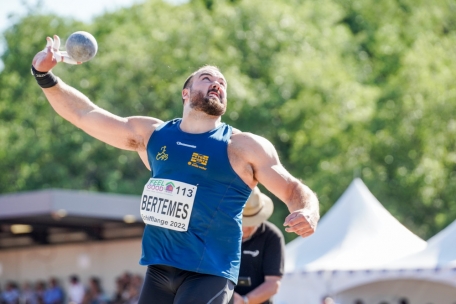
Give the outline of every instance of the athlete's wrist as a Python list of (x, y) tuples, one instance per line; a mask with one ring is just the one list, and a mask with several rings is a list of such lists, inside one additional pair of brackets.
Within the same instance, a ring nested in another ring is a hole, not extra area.
[(46, 72), (42, 72), (35, 69), (33, 65), (31, 67), (31, 73), (35, 78), (39, 86), (43, 88), (49, 88), (55, 86), (58, 82), (58, 78), (50, 71)]
[(247, 296), (248, 295), (244, 295), (243, 297), (242, 295), (243, 303), (244, 304), (249, 304), (249, 300)]

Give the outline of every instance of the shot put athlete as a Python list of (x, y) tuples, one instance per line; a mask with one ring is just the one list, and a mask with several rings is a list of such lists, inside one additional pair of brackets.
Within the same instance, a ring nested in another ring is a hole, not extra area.
[(285, 231), (305, 237), (314, 233), (319, 219), (319, 202), (313, 191), (293, 176), (281, 165), (275, 148), (268, 140), (260, 136), (238, 130), (222, 122), (221, 117), (227, 108), (227, 81), (219, 69), (213, 66), (205, 66), (192, 73), (185, 82), (182, 91), (183, 117), (164, 122), (157, 118), (140, 116), (120, 117), (97, 106), (86, 96), (52, 74), (51, 69), (62, 59), (58, 36), (47, 37), (47, 48), (34, 56), (32, 63), (32, 70), (37, 81), (54, 110), (65, 119), (95, 138), (115, 147), (136, 152), (151, 172), (151, 178), (146, 182), (140, 205), (141, 216), (146, 224), (143, 236), (140, 264), (148, 266), (139, 304), (162, 303), (228, 303), (238, 279), (242, 233), (242, 210), (253, 189), (259, 182), (288, 206), (290, 214), (284, 220)]

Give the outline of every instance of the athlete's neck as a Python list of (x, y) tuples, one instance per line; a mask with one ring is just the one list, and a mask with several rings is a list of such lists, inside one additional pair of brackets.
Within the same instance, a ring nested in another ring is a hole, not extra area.
[(192, 111), (184, 111), (184, 112), (180, 126), (181, 130), (187, 133), (195, 134), (204, 133), (214, 129), (218, 127), (221, 123), (221, 116), (212, 116), (200, 111), (190, 110)]

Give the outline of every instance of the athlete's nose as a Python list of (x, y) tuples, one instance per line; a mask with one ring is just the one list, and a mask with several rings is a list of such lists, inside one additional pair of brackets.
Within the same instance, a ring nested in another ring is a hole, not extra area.
[(215, 93), (220, 94), (220, 87), (221, 87), (219, 83), (218, 82), (214, 82), (214, 83), (210, 85), (208, 92), (208, 93), (213, 92), (217, 92)]

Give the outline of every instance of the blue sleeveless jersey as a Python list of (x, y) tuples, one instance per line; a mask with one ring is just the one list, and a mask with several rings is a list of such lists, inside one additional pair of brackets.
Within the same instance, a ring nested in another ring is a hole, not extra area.
[(232, 132), (232, 128), (223, 123), (215, 129), (201, 134), (191, 134), (183, 132), (180, 128), (181, 119), (176, 119), (164, 123), (155, 130), (148, 142), (147, 149), (149, 163), (152, 170), (152, 177), (178, 181), (190, 184), (197, 187), (195, 199), (187, 231), (182, 232), (151, 225), (146, 225), (142, 241), (142, 255), (140, 265), (162, 264), (189, 271), (214, 275), (227, 278), (237, 284), (240, 262), (240, 253), (242, 234), (242, 211), (246, 201), (251, 194), (251, 190), (234, 171), (230, 164), (228, 157), (228, 145)]

